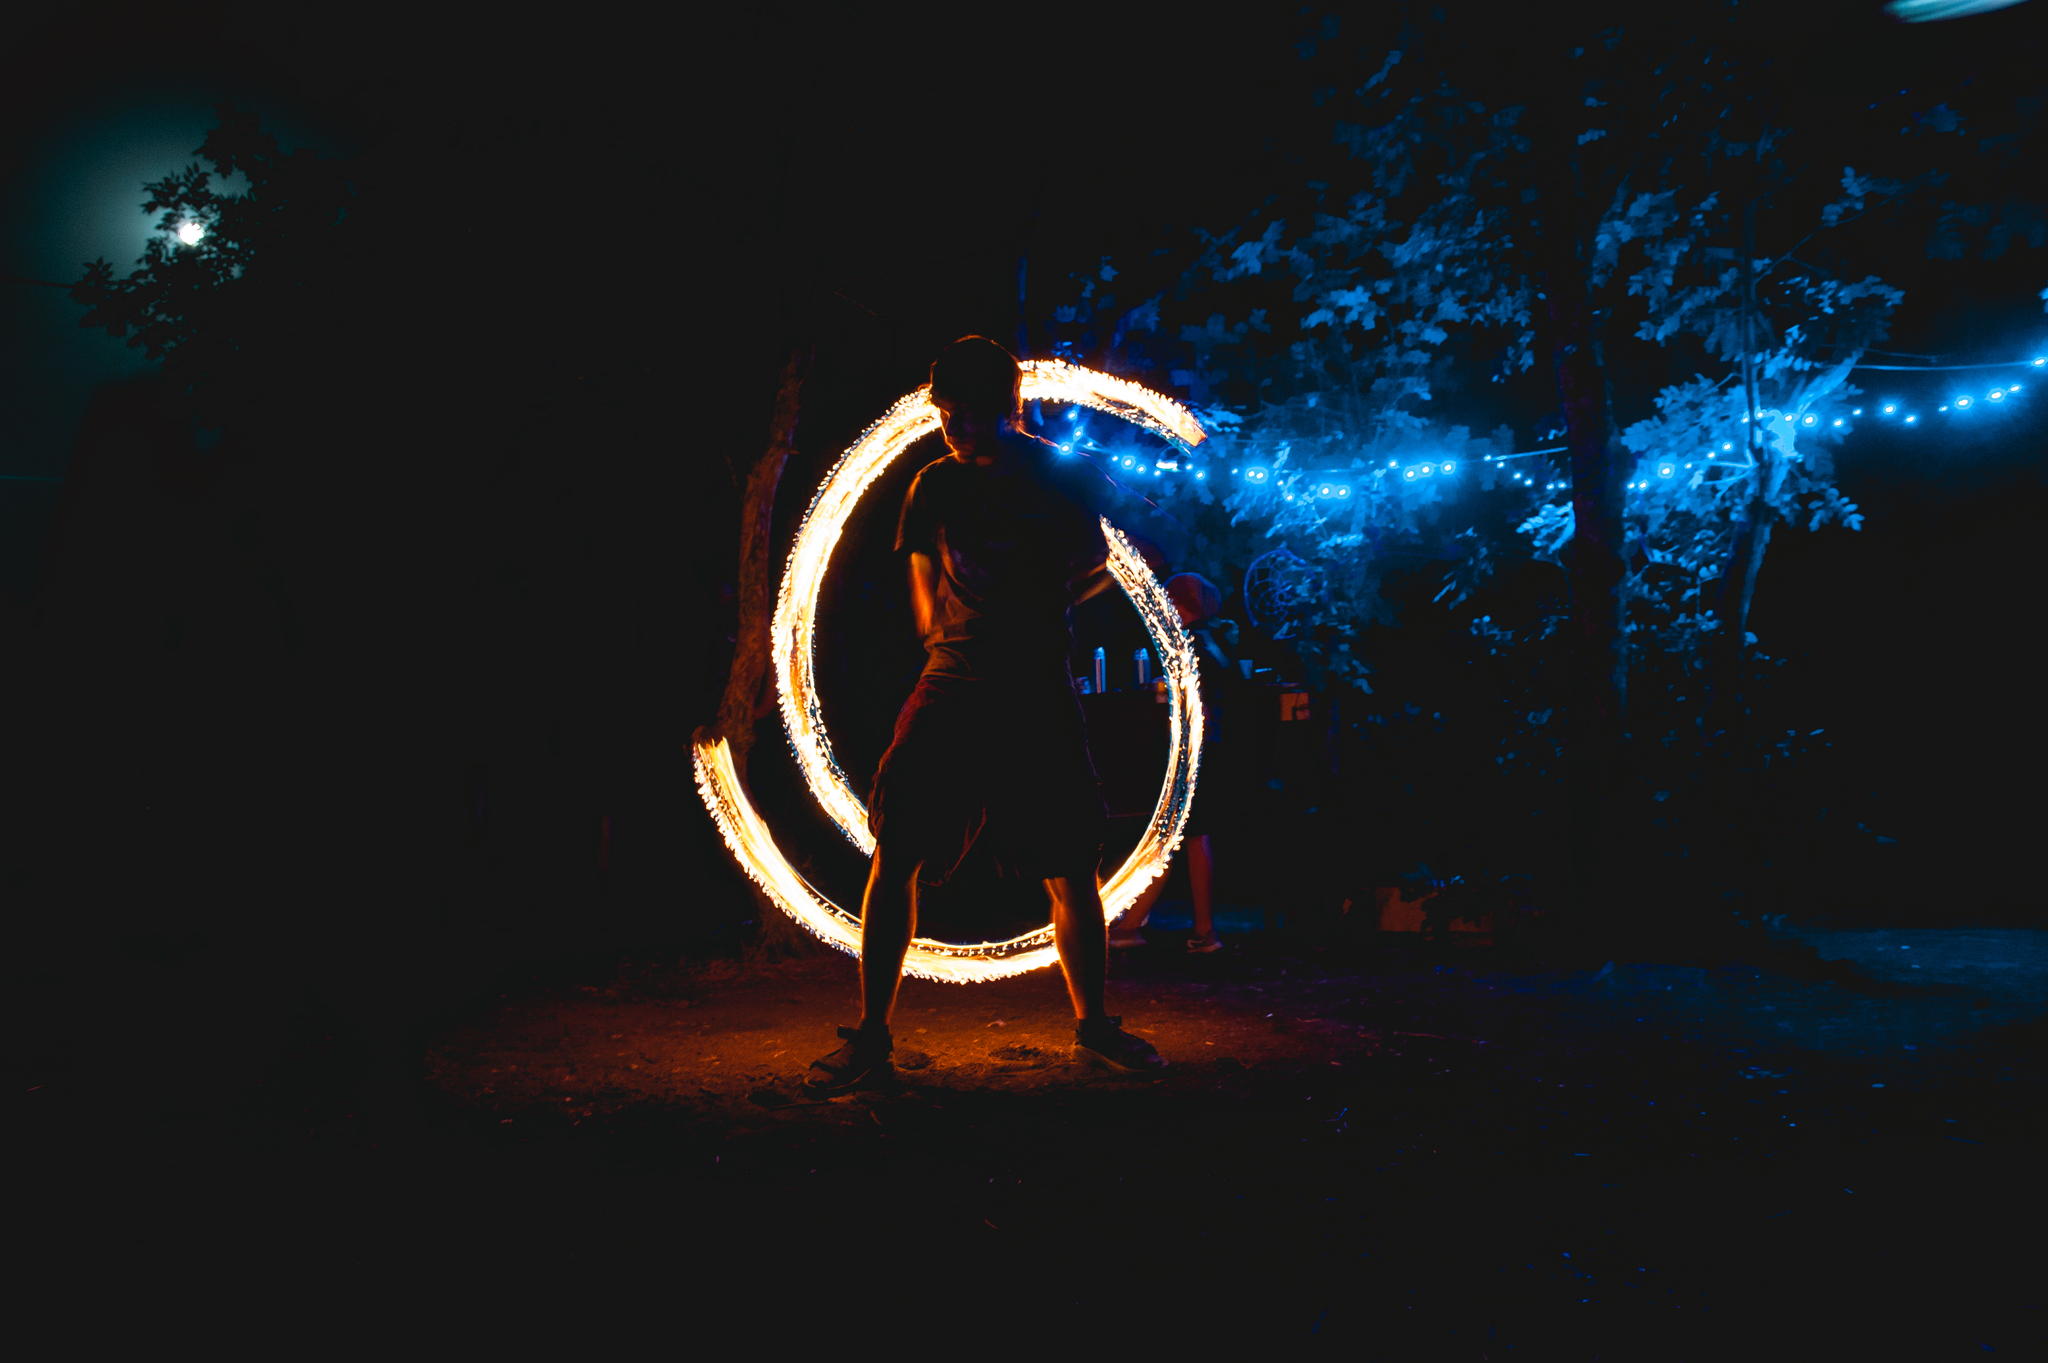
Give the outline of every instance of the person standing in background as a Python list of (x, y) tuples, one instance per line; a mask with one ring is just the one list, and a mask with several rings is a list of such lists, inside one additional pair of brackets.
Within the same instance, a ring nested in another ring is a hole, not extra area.
[[(1214, 923), (1214, 870), (1212, 832), (1217, 825), (1229, 823), (1242, 779), (1238, 756), (1243, 744), (1240, 696), (1244, 680), (1237, 656), (1240, 632), (1236, 623), (1221, 616), (1222, 596), (1217, 586), (1197, 573), (1183, 573), (1169, 579), (1164, 587), (1195, 642), (1203, 716), (1204, 743), (1198, 765), (1195, 797), (1183, 829), (1182, 851), (1186, 857), (1192, 897), (1195, 935), (1185, 943), (1189, 953), (1206, 954), (1222, 950), (1222, 942)], [(1139, 932), (1164, 889), (1166, 877), (1161, 874), (1111, 926), (1110, 945), (1120, 950), (1147, 945)]]

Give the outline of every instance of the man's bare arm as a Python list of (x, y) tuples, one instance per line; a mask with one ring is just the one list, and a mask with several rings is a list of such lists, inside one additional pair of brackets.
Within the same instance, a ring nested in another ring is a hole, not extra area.
[(1073, 602), (1077, 605), (1098, 595), (1113, 584), (1114, 580), (1105, 560), (1069, 581)]
[(935, 612), (938, 574), (935, 562), (931, 556), (922, 552), (912, 552), (908, 559), (909, 584), (914, 621), (921, 640), (929, 635)]

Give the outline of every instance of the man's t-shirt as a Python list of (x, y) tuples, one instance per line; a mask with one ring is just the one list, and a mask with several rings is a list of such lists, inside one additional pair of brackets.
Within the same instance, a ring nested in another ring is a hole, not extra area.
[(1103, 561), (1108, 550), (1097, 517), (1116, 500), (1117, 487), (1082, 458), (1057, 456), (1042, 442), (1015, 435), (1005, 437), (1003, 458), (987, 467), (948, 456), (927, 465), (913, 482), (903, 506), (895, 544), (898, 553), (925, 552), (939, 570), (935, 607), (926, 639), (928, 676), (1012, 682), (1066, 678), (1071, 639), (1069, 617), (1075, 580)]

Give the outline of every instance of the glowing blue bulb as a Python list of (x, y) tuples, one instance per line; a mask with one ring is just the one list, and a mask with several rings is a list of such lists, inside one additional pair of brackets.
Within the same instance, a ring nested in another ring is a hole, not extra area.
[(1446, 474), (1452, 473), (1454, 468), (1453, 462), (1447, 461), (1441, 465), (1441, 471)]
[(1973, 400), (1967, 396), (1963, 396), (1956, 399), (1954, 405), (1959, 409), (1966, 409), (1971, 405)]
[(1810, 427), (1817, 424), (1818, 418), (1812, 414), (1808, 414), (1803, 417), (1801, 424)]
[(1832, 426), (1839, 427), (1843, 425), (1843, 420), (1838, 418), (1833, 421)]
[(2009, 385), (2008, 391), (2015, 392), (2019, 391), (2023, 386), (2016, 382)]
[(1917, 416), (1912, 416), (1910, 415), (1904, 420), (1909, 424), (1917, 421)]
[(1724, 442), (1722, 449), (1724, 451), (1732, 451), (1732, 442)]
[(1395, 467), (1399, 461), (1396, 460), (1389, 460), (1389, 467)]
[(2038, 357), (2031, 362), (2034, 367), (2041, 367), (2048, 364), (2048, 357)]
[(1789, 423), (1795, 420), (1794, 414), (1783, 414), (1782, 420)]
[(1896, 405), (1888, 404), (1882, 408), (1883, 414), (1893, 414), (1896, 410)]
[(1422, 465), (1419, 471), (1421, 476), (1426, 477), (1431, 476), (1434, 471), (1433, 467), (1429, 465)]
[(1337, 491), (1337, 495), (1340, 499), (1348, 497), (1350, 490), (1348, 486), (1340, 486)]
[(1857, 408), (1852, 410), (1852, 415), (1857, 416), (1862, 415), (1862, 408)]
[(1198, 480), (1204, 478), (1205, 474), (1201, 471), (1197, 471), (1195, 475)]
[(1661, 465), (1658, 470), (1659, 477), (1668, 478), (1674, 475), (1674, 467), (1670, 465)]
[(1414, 469), (1405, 470), (1404, 476), (1409, 480), (1413, 480), (1417, 475)]
[(2004, 390), (1994, 389), (1987, 395), (1987, 399), (1994, 402), (2002, 401), (2005, 396)]

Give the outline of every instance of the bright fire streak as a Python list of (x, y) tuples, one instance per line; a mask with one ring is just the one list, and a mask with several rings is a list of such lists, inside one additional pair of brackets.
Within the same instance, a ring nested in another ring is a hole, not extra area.
[(1185, 449), (1201, 444), (1207, 437), (1188, 410), (1173, 400), (1137, 384), (1056, 360), (1023, 362), (1022, 400), (1042, 400), (1082, 405), (1117, 416), (1149, 430)]
[[(834, 823), (865, 854), (874, 852), (865, 806), (834, 759), (815, 690), (813, 655), (817, 598), (832, 553), (858, 499), (904, 449), (939, 426), (925, 388), (901, 399), (850, 447), (815, 495), (791, 551), (770, 631), (784, 722), (808, 786)], [(1167, 866), (1180, 839), (1194, 785), (1203, 731), (1194, 649), (1164, 588), (1121, 534), (1105, 520), (1110, 570), (1145, 622), (1169, 688), (1169, 755), (1160, 797), (1143, 840), (1101, 889), (1106, 910), (1114, 918)], [(808, 884), (783, 857), (736, 777), (724, 743), (696, 746), (693, 756), (700, 793), (742, 868), (776, 903), (822, 940), (857, 955), (859, 921)], [(1058, 361), (1024, 363), (1023, 399), (1072, 403), (1119, 416), (1187, 448), (1206, 439), (1199, 425), (1181, 405), (1132, 383)], [(916, 938), (905, 960), (906, 974), (960, 983), (1006, 977), (1057, 962), (1049, 926), (1008, 941), (967, 945)]]

